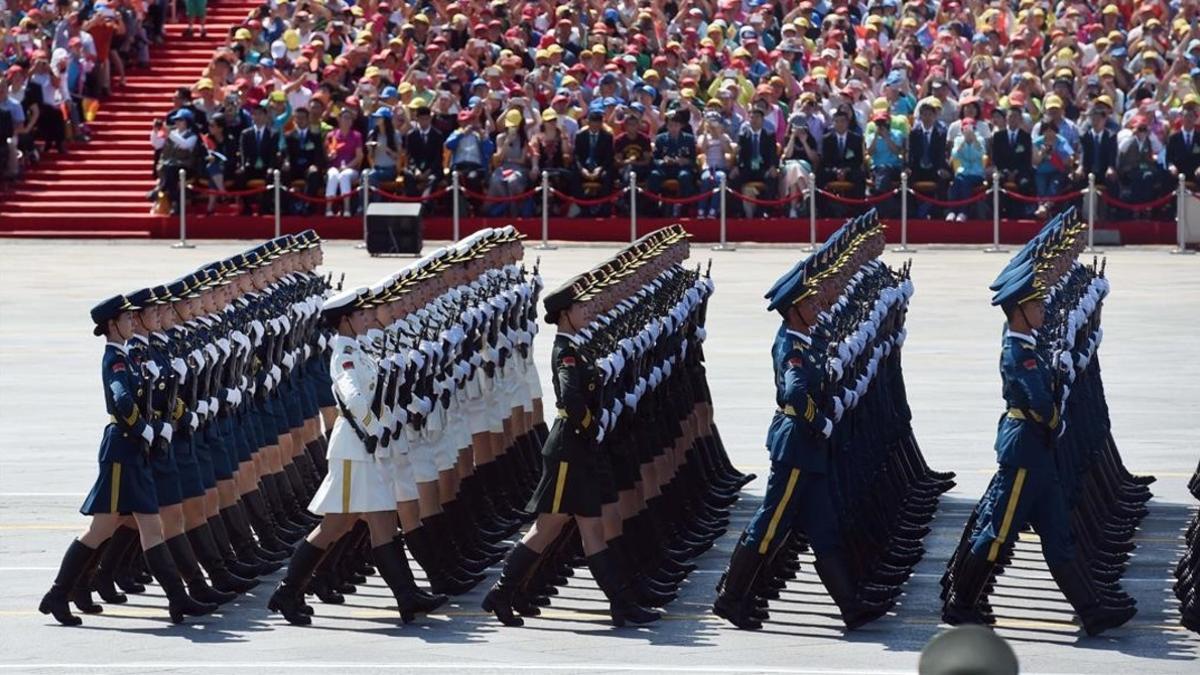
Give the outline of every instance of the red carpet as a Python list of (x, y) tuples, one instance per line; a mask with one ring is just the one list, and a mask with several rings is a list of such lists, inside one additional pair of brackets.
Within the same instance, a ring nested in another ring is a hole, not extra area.
[(92, 142), (86, 145), (74, 145), (66, 156), (52, 152), (0, 197), (0, 233), (40, 233), (45, 236), (147, 236), (161, 227), (159, 217), (150, 216), (147, 195), (155, 183), (152, 174), (153, 150), (148, 141), (153, 120), (169, 111), (175, 88), (194, 85), (218, 46), (224, 43), (229, 26), (241, 22), (257, 3), (250, 0), (216, 0), (209, 3), (208, 38), (182, 38), (184, 24), (168, 24), (166, 43), (152, 48), (150, 69), (128, 69), (125, 87), (118, 87), (102, 105), (92, 124)]

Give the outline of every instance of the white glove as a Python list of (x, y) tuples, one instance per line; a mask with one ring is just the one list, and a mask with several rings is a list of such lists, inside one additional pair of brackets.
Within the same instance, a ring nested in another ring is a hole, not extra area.
[(188, 418), (188, 423), (192, 431), (194, 431), (199, 427), (200, 420), (199, 416), (195, 413), (188, 413), (187, 420)]
[(303, 351), (304, 355), (303, 359), (308, 360), (312, 355), (312, 347), (306, 343), (303, 347)]
[(227, 357), (231, 354), (231, 348), (230, 341), (226, 338), (218, 338), (216, 342), (217, 347), (221, 350), (222, 354)]
[(160, 376), (161, 371), (157, 364), (152, 361), (145, 361), (144, 365), (146, 369), (150, 374), (152, 378), (156, 379)]
[(241, 400), (241, 392), (235, 388), (226, 389), (226, 402), (231, 405), (236, 406), (240, 404)]
[(205, 359), (203, 353), (199, 350), (193, 350), (190, 352), (190, 356), (193, 362), (199, 367), (204, 365)]
[(215, 397), (210, 397), (208, 400), (210, 412), (214, 416), (218, 414), (220, 406), (219, 400)]
[(833, 430), (833, 423), (829, 419), (825, 419), (825, 424), (822, 430), (822, 434), (823, 434), (825, 438), (830, 438)]
[(206, 400), (200, 400), (196, 405), (196, 413), (202, 418), (207, 418), (209, 408)]
[(141, 436), (145, 439), (147, 443), (152, 443), (154, 439), (154, 430), (150, 425), (146, 425), (141, 432)]
[(186, 376), (187, 370), (186, 363), (180, 358), (177, 357), (172, 359), (171, 364), (172, 367), (181, 379)]
[(167, 423), (163, 423), (160, 432), (160, 436), (165, 442), (170, 443), (173, 433), (173, 428), (171, 424)]
[(272, 365), (270, 372), (270, 376), (275, 383), (281, 382), (282, 372), (280, 368), (276, 365)]
[(219, 353), (217, 348), (213, 343), (209, 343), (203, 346), (203, 350), (208, 356), (210, 362), (215, 364), (218, 359)]
[(286, 352), (283, 356), (282, 360), (283, 364), (288, 370), (292, 369), (295, 363), (295, 358), (291, 352)]
[(840, 398), (833, 396), (832, 401), (834, 405), (834, 420), (840, 423), (845, 411), (845, 407)]
[(327, 345), (327, 339), (325, 335), (321, 334), (318, 338), (318, 344), (320, 349), (324, 350)]

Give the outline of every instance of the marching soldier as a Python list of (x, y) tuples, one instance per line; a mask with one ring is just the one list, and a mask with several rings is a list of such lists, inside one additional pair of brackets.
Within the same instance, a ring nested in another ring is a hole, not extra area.
[(664, 605), (674, 598), (674, 587), (694, 568), (685, 561), (707, 549), (722, 531), (741, 474), (727, 473), (715, 445), (702, 440), (713, 436), (712, 428), (698, 429), (697, 409), (704, 392), (691, 384), (702, 378), (697, 351), (702, 335), (702, 310), (712, 282), (679, 266), (687, 254), (686, 234), (677, 225), (649, 235), (597, 268), (572, 280), (546, 298), (546, 320), (558, 327), (552, 359), (558, 416), (542, 449), (543, 474), (526, 508), (539, 514), (533, 527), (509, 555), (500, 578), (484, 600), (484, 607), (508, 626), (522, 625), (522, 616), (535, 616), (583, 557), (608, 599), (613, 625), (653, 622), (659, 614), (644, 608)]
[(401, 541), (397, 537), (395, 518), (396, 503), (390, 472), (375, 455), (381, 423), (374, 403), (377, 397), (379, 370), (374, 360), (364, 352), (362, 344), (373, 318), (371, 289), (363, 288), (341, 293), (324, 302), (321, 319), (336, 332), (331, 344), (330, 373), (340, 414), (330, 438), (329, 469), (309, 508), (324, 519), (298, 546), (288, 565), (287, 572), (268, 603), (268, 608), (298, 626), (311, 624), (310, 612), (304, 600), (304, 589), (328, 548), (352, 530), (360, 519), (367, 522), (373, 562), (395, 596), (403, 623), (409, 623), (416, 615), (434, 611), (446, 601), (446, 596), (429, 594), (416, 587)]
[(1084, 244), (1084, 228), (1073, 208), (1052, 219), (994, 281), (992, 304), (1002, 307), (1006, 318), (1000, 366), (1006, 410), (998, 422), (996, 449), (999, 468), (963, 535), (963, 541), (948, 567), (943, 618), (948, 624), (993, 622), (982, 596), (998, 566), (1005, 562), (1019, 533), (1029, 524), (1040, 535), (1044, 557), (1056, 582), (1080, 618), (1085, 631), (1091, 636), (1122, 625), (1136, 614), (1135, 604), (1116, 583), (1128, 552), (1137, 514), (1149, 480), (1125, 475), (1104, 419), (1094, 419), (1105, 411), (1095, 352), (1099, 339), (1099, 305), (1108, 287), (1100, 272), (1075, 262)]
[(172, 622), (179, 623), (187, 616), (201, 616), (216, 610), (216, 604), (199, 602), (189, 596), (164, 539), (151, 460), (156, 440), (170, 442), (173, 429), (170, 420), (152, 420), (153, 369), (143, 368), (144, 363), (129, 353), (126, 343), (134, 334), (135, 312), (142, 309), (123, 296), (114, 296), (94, 307), (91, 312), (96, 336), (104, 336), (107, 341), (101, 367), (106, 407), (110, 415), (99, 449), (99, 474), (81, 509), (82, 514), (93, 517), (87, 531), (69, 545), (53, 585), (39, 604), (39, 612), (53, 615), (62, 625), (80, 625), (82, 621), (71, 613), (68, 602), (72, 592), (89, 573), (97, 561), (97, 548), (111, 537), (126, 516), (131, 516), (137, 528), (147, 565), (166, 593)]
[(912, 288), (906, 267), (895, 271), (875, 259), (883, 250), (882, 227), (872, 211), (843, 225), (815, 254), (797, 264), (768, 291), (769, 307), (783, 316), (772, 350), (778, 407), (766, 440), (773, 464), (764, 501), (740, 540), (718, 589), (714, 612), (740, 628), (757, 629), (767, 617), (766, 606), (798, 571), (797, 554), (810, 547), (816, 557), (816, 571), (840, 610), (846, 627), (854, 629), (884, 615), (901, 592), (899, 588), (923, 553), (920, 542), (936, 507), (936, 496), (953, 486), (952, 475), (933, 471), (926, 466), (912, 435), (899, 362), (904, 336), (903, 319)]

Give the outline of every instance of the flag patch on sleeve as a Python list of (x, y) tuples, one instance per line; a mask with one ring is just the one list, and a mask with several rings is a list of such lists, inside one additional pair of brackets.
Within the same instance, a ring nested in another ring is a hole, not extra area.
[(571, 356), (567, 356), (562, 358), (562, 364), (565, 366), (572, 366), (572, 367), (576, 365), (576, 361), (575, 357)]
[(352, 361), (347, 361), (342, 364), (344, 370), (349, 370), (354, 368), (354, 365)]
[(1037, 364), (1036, 359), (1031, 358), (1024, 361), (1023, 365), (1026, 370), (1032, 370), (1036, 368)]

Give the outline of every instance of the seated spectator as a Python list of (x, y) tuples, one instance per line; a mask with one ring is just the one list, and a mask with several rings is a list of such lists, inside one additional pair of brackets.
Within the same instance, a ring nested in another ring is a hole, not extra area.
[(160, 151), (158, 169), (158, 191), (169, 199), (171, 216), (179, 213), (180, 180), (179, 171), (183, 170), (187, 179), (193, 177), (196, 166), (196, 152), (199, 140), (191, 127), (193, 116), (189, 110), (180, 110), (173, 114), (170, 121), (173, 127), (167, 130), (161, 120), (156, 120), (150, 139), (153, 146)]
[[(1035, 167), (1035, 178), (1038, 197), (1052, 197), (1061, 194), (1065, 189), (1068, 176), (1073, 169), (1074, 155), (1073, 150), (1066, 140), (1058, 134), (1058, 125), (1051, 121), (1044, 121), (1041, 126), (1042, 135), (1033, 140), (1033, 160)], [(1045, 216), (1050, 208), (1046, 201), (1039, 205), (1037, 214), (1039, 218)]]
[(1181, 173), (1189, 183), (1200, 186), (1200, 130), (1197, 126), (1197, 119), (1200, 112), (1200, 96), (1192, 92), (1183, 99), (1180, 115), (1180, 128), (1170, 135), (1167, 143), (1166, 158), (1170, 177), (1176, 177)]
[[(507, 197), (524, 193), (529, 189), (530, 160), (527, 154), (529, 139), (526, 129), (525, 117), (520, 109), (510, 108), (503, 115), (504, 131), (497, 135), (492, 160), (492, 168), (489, 181), (488, 197)], [(524, 208), (524, 204), (514, 201), (496, 203), (490, 210), (491, 215), (500, 215), (507, 211), (510, 216), (517, 216)]]
[[(251, 181), (257, 181), (260, 186), (268, 185), (271, 180), (270, 172), (278, 166), (279, 139), (270, 127), (267, 103), (265, 101), (253, 107), (252, 126), (243, 129), (240, 139), (239, 152), (240, 162), (237, 172), (237, 190), (249, 190)], [(268, 190), (258, 194), (259, 214), (264, 215), (273, 212), (273, 199)], [(252, 215), (252, 196), (242, 197), (242, 215)]]
[[(1000, 176), (1001, 185), (1009, 189), (1014, 189), (1021, 194), (1030, 195), (1034, 187), (1033, 170), (1032, 139), (1028, 131), (1023, 128), (1024, 114), (1019, 106), (1007, 109), (1003, 127), (997, 128), (993, 133), (991, 152), (992, 163)], [(1028, 210), (1025, 204), (1014, 199), (1006, 198), (1003, 203), (1007, 206), (1006, 211), (1011, 217), (1024, 217)]]
[[(773, 199), (775, 194), (775, 186), (779, 170), (779, 155), (773, 132), (765, 127), (765, 110), (761, 107), (755, 107), (751, 110), (749, 125), (745, 127), (738, 139), (737, 162), (731, 173), (732, 185), (736, 191), (761, 199)], [(744, 201), (743, 208), (746, 217), (753, 217), (755, 213), (755, 205)], [(763, 187), (752, 189), (747, 186), (751, 183), (761, 183)]]
[[(649, 177), (649, 191), (660, 195), (666, 180), (673, 180), (678, 182), (677, 197), (690, 197), (696, 193), (695, 171), (696, 153), (696, 141), (693, 135), (684, 131), (684, 125), (689, 122), (689, 113), (685, 110), (676, 110), (667, 117), (666, 131), (657, 135), (653, 144), (654, 165)], [(673, 216), (678, 217), (682, 210), (680, 204), (674, 204), (671, 210)]]
[[(308, 108), (300, 107), (294, 113), (295, 129), (286, 136), (286, 153), (282, 166), (285, 179), (289, 184), (301, 183), (304, 194), (310, 197), (318, 197), (321, 193), (321, 187), (328, 170), (325, 133), (318, 118), (311, 114)], [(293, 210), (298, 213), (307, 213), (310, 209), (311, 203), (296, 199), (293, 204)]]
[[(574, 195), (580, 198), (611, 194), (616, 171), (615, 145), (613, 136), (605, 127), (603, 109), (595, 108), (588, 111), (587, 125), (575, 134), (572, 156), (576, 177)], [(598, 194), (587, 193), (588, 185), (600, 185)], [(626, 119), (638, 119), (627, 112)], [(574, 212), (580, 209), (570, 209)]]
[(370, 184), (376, 187), (385, 182), (394, 182), (398, 176), (398, 167), (401, 161), (403, 149), (402, 139), (393, 122), (392, 108), (380, 108), (371, 114), (371, 123), (366, 142), (366, 152), (369, 168), (371, 169)]
[(571, 151), (558, 124), (558, 113), (549, 108), (542, 113), (540, 128), (529, 142), (529, 153), (532, 164), (529, 176), (532, 184), (539, 184), (542, 179), (542, 173), (546, 174), (550, 187), (561, 192), (570, 194), (570, 178), (573, 173)]
[[(219, 112), (208, 118), (208, 131), (202, 138), (204, 146), (204, 174), (208, 180), (208, 189), (219, 192), (226, 190), (226, 180), (232, 178), (233, 168), (236, 164), (239, 150), (238, 146), (239, 138), (228, 132), (226, 117)], [(218, 197), (218, 194), (208, 194), (207, 211), (210, 215), (214, 213)]]
[[(921, 101), (918, 106), (918, 118), (909, 134), (907, 162), (909, 174), (909, 185), (916, 189), (920, 186), (932, 186), (932, 192), (924, 192), (935, 198), (944, 198), (944, 189), (951, 177), (948, 162), (948, 148), (946, 144), (946, 127), (939, 118), (940, 103), (936, 98), (930, 97)], [(933, 214), (935, 208), (927, 202), (917, 199), (916, 210), (918, 217), (927, 218)]]
[(805, 192), (815, 187), (814, 175), (820, 164), (820, 157), (816, 141), (809, 131), (809, 125), (802, 113), (794, 113), (789, 119), (789, 131), (782, 154), (782, 170), (780, 193), (793, 199), (789, 212), (789, 217), (795, 218), (799, 216)]
[(404, 186), (406, 195), (411, 196), (428, 195), (441, 186), (444, 181), (444, 161), (443, 156), (444, 136), (432, 123), (432, 111), (428, 106), (420, 105), (414, 111), (414, 123), (405, 137), (404, 144), (407, 161), (404, 171)]
[(1097, 184), (1115, 194), (1117, 186), (1117, 165), (1118, 149), (1117, 136), (1108, 126), (1108, 112), (1102, 105), (1094, 105), (1089, 114), (1090, 123), (1088, 129), (1080, 135), (1081, 152), (1081, 161), (1077, 164), (1075, 179), (1076, 186), (1082, 189), (1087, 187), (1087, 174), (1093, 174)]
[[(904, 169), (905, 153), (905, 137), (901, 131), (892, 127), (891, 116), (886, 109), (874, 113), (865, 135), (866, 152), (871, 174), (872, 194), (885, 193), (898, 187), (901, 173)], [(879, 206), (882, 215), (893, 216), (899, 211), (893, 205), (884, 203)]]
[[(951, 152), (951, 165), (954, 175), (949, 194), (950, 201), (960, 201), (973, 196), (986, 179), (985, 168), (986, 151), (982, 138), (976, 131), (976, 123), (972, 118), (961, 120), (959, 128), (961, 134), (955, 139)], [(947, 213), (946, 220), (966, 221), (967, 217), (967, 207), (954, 207)]]
[(714, 218), (718, 216), (718, 208), (721, 200), (718, 191), (723, 179), (728, 177), (733, 160), (735, 149), (733, 142), (726, 131), (724, 119), (720, 113), (715, 111), (706, 113), (701, 134), (697, 141), (697, 154), (703, 158), (703, 166), (700, 176), (700, 192), (713, 192), (699, 202), (698, 216)]
[(482, 128), (481, 115), (483, 111), (479, 108), (459, 111), (457, 118), (459, 128), (449, 135), (445, 143), (446, 147), (451, 153), (451, 170), (459, 172), (461, 184), (464, 188), (477, 193), (481, 192), (487, 180), (488, 165), (495, 150), (495, 144)]
[(841, 192), (847, 197), (863, 197), (865, 190), (865, 168), (862, 136), (850, 130), (850, 117), (846, 108), (840, 107), (835, 112), (833, 118), (833, 129), (825, 135), (821, 149), (820, 186), (828, 191), (831, 183), (841, 183)]
[[(330, 165), (327, 170), (325, 195), (327, 199), (342, 195), (342, 215), (347, 216), (353, 213), (353, 201), (351, 197), (364, 162), (364, 142), (362, 134), (354, 128), (358, 115), (354, 109), (348, 106), (342, 109), (338, 117), (338, 127), (326, 136), (327, 151), (330, 159)], [(332, 216), (334, 212), (334, 205), (331, 201), (326, 207), (326, 216)], [(253, 129), (248, 129), (244, 134), (252, 133)], [(258, 114), (254, 123), (258, 126)], [(265, 111), (263, 117), (265, 122)]]
[(1133, 134), (1119, 149), (1117, 171), (1122, 200), (1134, 204), (1145, 203), (1161, 195), (1168, 188), (1150, 138), (1150, 122), (1146, 117), (1139, 115), (1132, 120)]
[[(621, 131), (614, 141), (614, 162), (623, 184), (628, 185), (631, 175), (635, 176), (639, 186), (644, 185), (650, 173), (653, 162), (653, 150), (650, 139), (645, 131), (646, 125), (638, 108), (631, 107), (625, 115)], [(634, 196), (640, 202), (641, 198)]]

